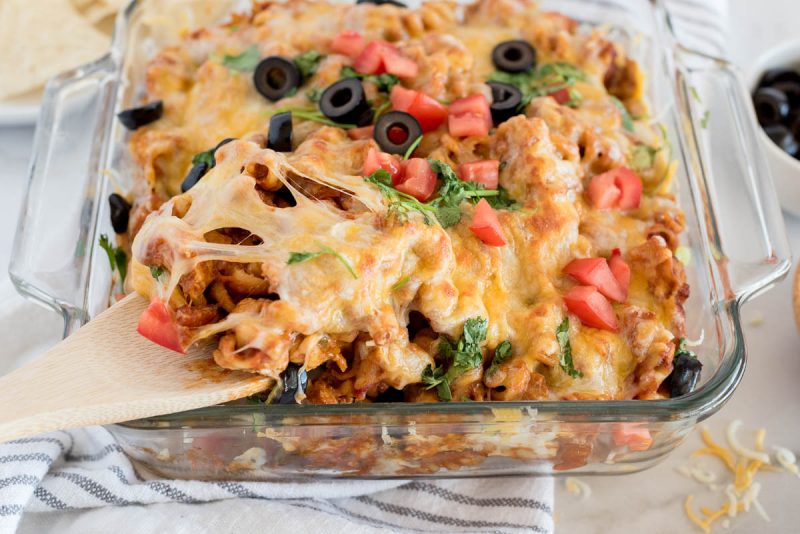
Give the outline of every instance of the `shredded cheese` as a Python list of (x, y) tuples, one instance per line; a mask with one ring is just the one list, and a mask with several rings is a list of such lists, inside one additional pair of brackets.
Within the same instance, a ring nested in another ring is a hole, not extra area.
[(762, 463), (769, 464), (770, 460), (769, 455), (765, 453), (746, 448), (740, 444), (737, 438), (737, 432), (743, 421), (737, 419), (731, 422), (728, 426), (726, 432), (726, 436), (731, 449), (739, 455), (749, 459), (761, 461)]
[[(719, 458), (731, 475), (723, 490), (725, 500), (716, 510), (706, 506), (700, 507), (701, 516), (692, 507), (694, 495), (688, 495), (683, 505), (687, 517), (705, 533), (710, 534), (713, 525), (717, 520), (726, 529), (731, 527), (731, 519), (742, 513), (748, 513), (752, 507), (766, 522), (770, 521), (769, 516), (758, 499), (762, 486), (754, 479), (759, 471), (775, 471), (780, 469), (769, 465), (770, 457), (765, 451), (766, 430), (762, 428), (757, 430), (755, 437), (755, 450), (746, 448), (737, 440), (737, 432), (742, 422), (736, 419), (726, 428), (727, 447), (715, 442), (707, 427), (702, 428), (700, 436), (706, 446), (694, 451), (691, 456), (709, 455)], [(717, 478), (716, 474), (698, 464), (694, 466), (683, 466), (677, 469), (683, 475), (705, 485), (713, 491), (719, 490), (719, 485), (713, 483)], [(795, 453), (782, 447), (773, 447), (775, 460), (784, 470), (798, 475)]]
[(792, 451), (786, 448), (778, 446), (773, 446), (773, 450), (775, 451), (775, 456), (776, 460), (785, 470), (798, 476), (800, 476), (800, 472), (796, 463), (796, 456)]

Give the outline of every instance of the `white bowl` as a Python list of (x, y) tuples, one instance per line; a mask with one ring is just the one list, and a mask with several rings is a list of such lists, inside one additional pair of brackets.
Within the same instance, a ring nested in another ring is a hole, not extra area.
[[(764, 132), (759, 125), (758, 133), (771, 170), (772, 175), (782, 208), (786, 211), (796, 216), (800, 216), (800, 161), (783, 152)], [(800, 40), (783, 43), (766, 51), (754, 63), (748, 77), (751, 92), (755, 89), (761, 77), (766, 70), (778, 67), (793, 68), (800, 72)]]

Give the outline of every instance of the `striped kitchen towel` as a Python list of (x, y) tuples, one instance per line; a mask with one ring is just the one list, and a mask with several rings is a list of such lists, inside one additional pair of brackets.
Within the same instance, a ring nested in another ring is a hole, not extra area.
[[(312, 530), (358, 534), (392, 530), (406, 532), (530, 532), (545, 534), (553, 532), (553, 485), (550, 479), (482, 479), (434, 481), (309, 481), (277, 483), (216, 482), (146, 479), (136, 472), (118, 444), (105, 429), (99, 427), (37, 436), (0, 445), (0, 532), (47, 532), (108, 532), (109, 525), (128, 533), (179, 532), (262, 532), (298, 534)], [(216, 506), (189, 506), (213, 501), (226, 501)], [(170, 512), (159, 513), (158, 503), (171, 503), (161, 506)], [(94, 513), (78, 511), (95, 508)]]
[[(181, 533), (265, 532), (296, 534), (311, 531), (356, 534), (391, 531), (406, 532), (520, 532), (553, 533), (553, 484), (551, 479), (482, 479), (426, 481), (318, 481), (273, 483), (189, 481), (154, 479), (136, 471), (107, 431), (101, 427), (49, 434), (0, 445), (0, 534), (49, 532), (90, 534), (120, 531), (128, 534), (160, 532)], [(714, 55), (724, 55), (727, 9), (725, 0), (666, 0), (678, 37), (687, 46)], [(41, 331), (31, 319), (30, 306), (17, 299), (0, 300), (0, 324), (19, 342), (27, 338), (30, 348), (40, 343)], [(628, 8), (630, 0), (596, 0), (599, 6)], [(19, 363), (31, 357), (21, 347), (13, 353)]]

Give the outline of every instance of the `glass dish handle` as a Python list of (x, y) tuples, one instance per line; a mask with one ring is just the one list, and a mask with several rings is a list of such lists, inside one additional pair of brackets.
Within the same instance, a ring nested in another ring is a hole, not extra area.
[(722, 285), (724, 300), (742, 302), (767, 289), (786, 274), (791, 266), (791, 255), (781, 211), (768, 166), (761, 152), (751, 100), (736, 68), (727, 61), (679, 47), (677, 53), (679, 65), (677, 76), (679, 105), (690, 120), (682, 125), (690, 170), (700, 179), (695, 180), (692, 193), (695, 204), (702, 207), (698, 212), (701, 226), (707, 229), (709, 252)]
[(114, 98), (117, 87), (115, 62), (110, 54), (99, 60), (60, 75), (49, 82), (45, 90), (34, 140), (28, 187), (21, 210), (8, 273), (19, 292), (61, 313), (65, 319), (65, 331), (85, 319), (85, 297), (92, 255), (96, 248), (95, 223), (101, 191), (101, 175), (114, 107)]

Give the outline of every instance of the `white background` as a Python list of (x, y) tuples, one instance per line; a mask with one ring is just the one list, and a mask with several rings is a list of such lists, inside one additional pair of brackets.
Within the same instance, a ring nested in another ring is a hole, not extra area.
[[(718, 438), (729, 421), (742, 418), (746, 429), (767, 428), (767, 443), (778, 443), (800, 453), (800, 341), (795, 325), (791, 305), (791, 279), (787, 279), (769, 292), (746, 305), (743, 312), (748, 354), (748, 367), (744, 380), (730, 402), (707, 423)], [(701, 443), (694, 434), (667, 461), (645, 472), (621, 477), (585, 478), (593, 491), (592, 497), (584, 500), (566, 492), (562, 480), (556, 480), (556, 524), (558, 533), (644, 532), (651, 533), (701, 532), (684, 518), (682, 505), (687, 493), (697, 493), (696, 502), (715, 508), (723, 501), (676, 472), (676, 467), (689, 463), (689, 454)], [(799, 37), (800, 0), (731, 0), (731, 29), (728, 54), (745, 72), (759, 54), (780, 41)], [(0, 128), (0, 312), (8, 302), (3, 300), (8, 282), (5, 272), (25, 182), (33, 132), (31, 128)], [(764, 472), (759, 478), (763, 486), (761, 501), (773, 520), (767, 524), (754, 513), (735, 519), (727, 531), (718, 524), (714, 532), (763, 533), (800, 533), (800, 478)], [(17, 348), (31, 342), (56, 342), (61, 332), (61, 321), (49, 312), (32, 306), (25, 311), (36, 325), (35, 340), (0, 329), (0, 374), (8, 370), (8, 362)], [(800, 220), (787, 216), (787, 227), (793, 249), (800, 252)], [(708, 459), (708, 467), (716, 467), (714, 459)], [(742, 440), (752, 438), (743, 432)]]

